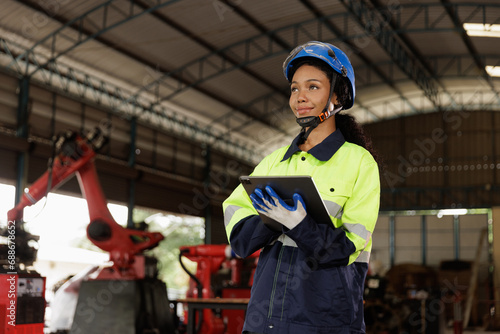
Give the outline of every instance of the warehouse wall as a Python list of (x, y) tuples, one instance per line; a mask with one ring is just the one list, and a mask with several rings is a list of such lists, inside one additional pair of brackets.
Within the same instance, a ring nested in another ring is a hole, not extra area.
[(382, 156), (386, 166), (381, 178), (383, 189), (382, 210), (417, 209), (465, 207), (490, 207), (500, 202), (500, 114), (493, 111), (463, 111), (457, 112), (445, 111), (443, 112), (415, 115), (366, 125), (365, 129), (372, 138), (375, 147)]
[[(395, 264), (412, 263), (420, 264), (438, 268), (442, 261), (455, 260), (474, 261), (479, 243), (481, 232), (488, 227), (488, 214), (477, 214), (459, 215), (456, 225), (454, 215), (446, 215), (439, 218), (436, 213), (432, 214), (426, 212), (421, 214), (417, 211), (410, 215), (406, 215), (383, 212), (379, 216), (373, 238), (372, 260), (378, 261), (383, 267), (388, 268)], [(481, 249), (480, 262), (487, 267), (489, 259), (488, 243), (486, 241)]]

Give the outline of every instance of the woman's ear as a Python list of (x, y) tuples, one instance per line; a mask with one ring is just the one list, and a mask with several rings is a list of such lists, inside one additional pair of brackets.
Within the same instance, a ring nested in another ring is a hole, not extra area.
[(331, 112), (335, 109), (335, 108), (334, 104), (331, 100), (328, 108), (328, 111)]
[(330, 103), (328, 109), (329, 111), (333, 111), (334, 110), (336, 105), (338, 105), (337, 95), (334, 93), (330, 101)]

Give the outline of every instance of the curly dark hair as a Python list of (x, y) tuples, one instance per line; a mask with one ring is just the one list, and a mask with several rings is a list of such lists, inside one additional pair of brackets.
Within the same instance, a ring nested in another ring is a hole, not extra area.
[[(335, 115), (336, 127), (341, 131), (346, 141), (356, 144), (368, 150), (380, 166), (383, 167), (382, 159), (374, 149), (372, 143), (371, 138), (365, 134), (363, 127), (355, 120), (354, 116), (340, 112)], [(324, 72), (328, 79), (331, 86), (333, 77), (336, 77), (334, 91), (336, 95), (338, 104), (335, 106), (336, 108), (349, 102), (352, 98), (347, 79), (340, 75), (334, 76), (334, 70), (326, 63), (316, 58), (310, 57), (304, 57), (297, 60), (290, 69), (289, 78), (292, 78), (298, 68), (304, 65), (310, 65)]]
[(335, 115), (336, 126), (344, 136), (345, 140), (360, 146), (366, 149), (373, 157), (378, 164), (380, 169), (383, 170), (384, 164), (382, 158), (378, 153), (373, 147), (372, 141), (370, 137), (365, 133), (363, 128), (355, 119), (352, 115), (340, 112)]

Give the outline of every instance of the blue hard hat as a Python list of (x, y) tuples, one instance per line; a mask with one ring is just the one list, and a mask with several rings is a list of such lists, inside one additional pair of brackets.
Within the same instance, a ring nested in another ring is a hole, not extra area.
[(316, 58), (325, 62), (336, 72), (348, 81), (351, 97), (343, 109), (348, 109), (352, 107), (355, 96), (355, 77), (353, 68), (346, 54), (341, 50), (332, 44), (316, 41), (310, 41), (295, 48), (288, 56), (283, 64), (283, 71), (286, 78), (289, 82), (291, 81), (290, 72), (297, 60), (304, 57), (309, 57)]

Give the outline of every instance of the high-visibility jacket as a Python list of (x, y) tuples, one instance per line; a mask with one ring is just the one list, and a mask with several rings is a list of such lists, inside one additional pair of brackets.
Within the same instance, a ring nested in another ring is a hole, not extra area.
[(308, 215), (297, 226), (290, 230), (284, 227), (282, 231), (275, 231), (263, 224), (244, 189), (240, 184), (223, 204), (226, 233), (233, 251), (241, 257), (245, 257), (262, 248), (253, 283), (250, 302), (247, 309), (244, 331), (263, 333), (364, 333), (365, 329), (363, 317), (363, 289), (372, 243), (371, 238), (378, 215), (380, 192), (380, 184), (377, 164), (369, 152), (360, 146), (345, 141), (339, 129), (307, 152), (300, 151), (297, 144), (300, 135), (288, 146), (280, 148), (263, 159), (251, 174), (256, 176), (279, 175), (311, 175), (330, 214), (331, 222), (318, 224)]

